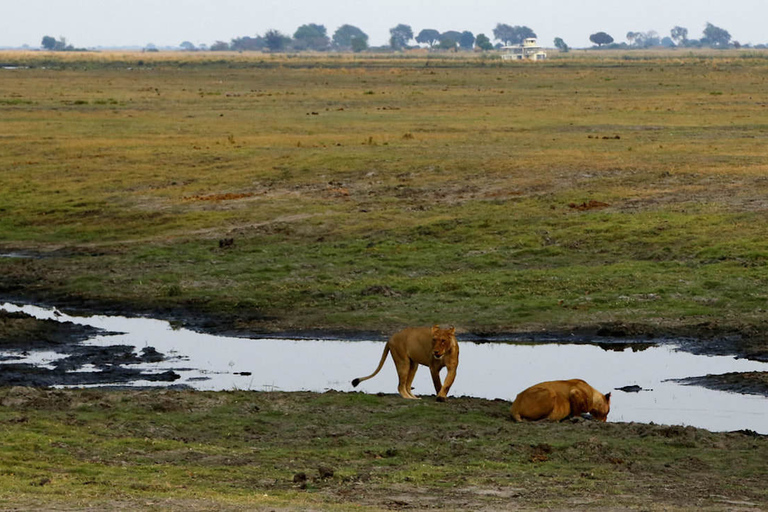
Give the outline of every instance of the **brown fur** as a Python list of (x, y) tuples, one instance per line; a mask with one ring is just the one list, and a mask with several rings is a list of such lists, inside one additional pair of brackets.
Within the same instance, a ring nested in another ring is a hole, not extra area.
[[(362, 381), (372, 378), (381, 370), (388, 354), (391, 353), (399, 377), (398, 390), (399, 394), (404, 398), (413, 399), (417, 398), (411, 391), (413, 381), (419, 365), (429, 366), (438, 401), (444, 401), (455, 379), (458, 363), (459, 348), (454, 328), (441, 329), (436, 325), (430, 328), (426, 327), (406, 328), (392, 335), (385, 347), (379, 364), (374, 373), (368, 376), (354, 379), (352, 383), (355, 387)], [(448, 367), (445, 382), (441, 383), (439, 372), (444, 367)]]
[(514, 421), (547, 419), (553, 421), (559, 421), (568, 417), (589, 413), (597, 420), (606, 421), (610, 408), (610, 393), (604, 395), (581, 379), (542, 382), (530, 387), (518, 394), (512, 405), (510, 411)]

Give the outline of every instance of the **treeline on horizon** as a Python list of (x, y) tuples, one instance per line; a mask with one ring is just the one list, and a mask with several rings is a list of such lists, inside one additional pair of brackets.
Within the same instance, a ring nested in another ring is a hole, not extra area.
[[(484, 51), (498, 49), (506, 45), (518, 45), (528, 38), (537, 38), (536, 32), (526, 26), (514, 26), (498, 23), (492, 32), (495, 45), (485, 33), (475, 35), (470, 31), (459, 31), (451, 30), (443, 32), (433, 29), (423, 29), (416, 35), (408, 24), (400, 24), (390, 29), (389, 44), (377, 47), (369, 46), (369, 36), (356, 26), (346, 24), (337, 28), (331, 37), (324, 25), (311, 23), (302, 25), (290, 36), (273, 29), (269, 30), (262, 35), (237, 37), (228, 42), (217, 41), (210, 45), (195, 45), (188, 41), (181, 42), (179, 48), (186, 51), (266, 51), (270, 52), (335, 51), (361, 52), (366, 51), (399, 51), (417, 48), (427, 48), (431, 50), (458, 51)], [(734, 41), (728, 31), (707, 22), (700, 39), (688, 39), (688, 28), (677, 26), (671, 28), (669, 36), (662, 36), (655, 31), (639, 32), (630, 31), (625, 35), (627, 42), (617, 43), (609, 33), (602, 31), (590, 35), (589, 39), (597, 49), (643, 49), (656, 47), (713, 48), (767, 48), (767, 44), (741, 45), (738, 41)], [(58, 39), (45, 35), (40, 43), (43, 49), (53, 51), (87, 51), (83, 48), (76, 48), (66, 42), (65, 38)], [(560, 37), (555, 37), (553, 43), (554, 47), (565, 53), (572, 48)], [(143, 51), (159, 51), (155, 45), (149, 43)], [(414, 40), (418, 46), (409, 45)]]

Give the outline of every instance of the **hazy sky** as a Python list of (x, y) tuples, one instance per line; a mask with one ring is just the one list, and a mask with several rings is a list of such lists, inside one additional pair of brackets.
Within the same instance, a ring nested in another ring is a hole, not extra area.
[(627, 31), (644, 32), (655, 30), (663, 37), (676, 25), (687, 28), (691, 39), (699, 39), (706, 24), (710, 22), (729, 31), (733, 39), (743, 44), (768, 43), (768, 0), (500, 0), (147, 0), (0, 0), (0, 47), (39, 46), (44, 35), (63, 37), (75, 47), (122, 46), (177, 46), (184, 41), (209, 45), (218, 40), (228, 42), (235, 37), (260, 35), (272, 28), (291, 36), (301, 24), (314, 23), (325, 25), (329, 36), (342, 24), (356, 25), (370, 36), (369, 44), (376, 46), (386, 44), (389, 38), (389, 29), (401, 23), (411, 26), (415, 34), (424, 29), (470, 31), (475, 34), (484, 33), (492, 39), (492, 31), (497, 23), (528, 26), (536, 32), (542, 45), (553, 46), (554, 37), (561, 37), (571, 47), (590, 47), (589, 35), (598, 31), (606, 31), (618, 42), (625, 41)]

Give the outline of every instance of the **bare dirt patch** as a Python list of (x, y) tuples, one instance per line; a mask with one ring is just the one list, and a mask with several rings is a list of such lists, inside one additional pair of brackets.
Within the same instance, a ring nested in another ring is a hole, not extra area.
[(590, 200), (579, 204), (573, 203), (568, 204), (570, 208), (580, 211), (584, 211), (607, 208), (610, 204), (603, 202), (595, 200)]

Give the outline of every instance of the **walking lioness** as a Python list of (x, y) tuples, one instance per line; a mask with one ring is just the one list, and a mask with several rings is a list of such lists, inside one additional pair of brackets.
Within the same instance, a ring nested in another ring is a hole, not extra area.
[(530, 387), (518, 394), (511, 407), (511, 414), (514, 421), (548, 419), (554, 421), (558, 421), (571, 416), (578, 416), (584, 413), (588, 413), (596, 419), (605, 422), (610, 409), (610, 393), (604, 395), (581, 379), (566, 380), (543, 382)]
[[(430, 327), (407, 328), (392, 335), (385, 347), (379, 364), (376, 370), (369, 376), (354, 379), (351, 384), (356, 387), (359, 383), (375, 376), (382, 368), (387, 356), (391, 352), (399, 378), (398, 391), (403, 398), (414, 399), (419, 398), (411, 393), (412, 384), (419, 364), (429, 367), (437, 396), (437, 401), (444, 401), (455, 379), (458, 363), (459, 349), (455, 334), (455, 328), (441, 329), (437, 325)], [(441, 384), (439, 373), (444, 366), (447, 370), (445, 382)]]

